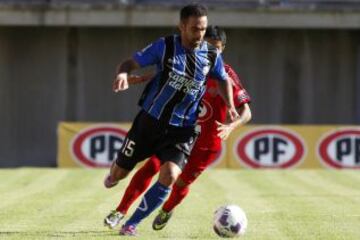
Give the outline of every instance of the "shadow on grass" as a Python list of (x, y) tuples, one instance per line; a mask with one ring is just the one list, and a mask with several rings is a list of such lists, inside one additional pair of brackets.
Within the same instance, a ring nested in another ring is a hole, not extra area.
[[(33, 239), (39, 238), (40, 239), (46, 238), (44, 239), (53, 238), (72, 238), (76, 239), (82, 237), (118, 237), (119, 235), (117, 231), (113, 231), (109, 230), (108, 231), (104, 230), (105, 231), (0, 231), (0, 240), (4, 237), (17, 237), (15, 236), (24, 237), (24, 239), (30, 238)], [(183, 238), (186, 239), (199, 239), (199, 236), (194, 235), (192, 236), (187, 236)], [(158, 236), (155, 238), (160, 239), (168, 239), (174, 237), (172, 236)], [(207, 238), (210, 239), (218, 239), (215, 237), (213, 238)]]
[(14, 236), (19, 235), (24, 236), (28, 236), (49, 237), (67, 237), (86, 236), (99, 237), (104, 236), (102, 237), (109, 236), (118, 236), (118, 232), (116, 231), (33, 231), (35, 232), (29, 231), (0, 231), (0, 240), (2, 238), (1, 237), (10, 236)]

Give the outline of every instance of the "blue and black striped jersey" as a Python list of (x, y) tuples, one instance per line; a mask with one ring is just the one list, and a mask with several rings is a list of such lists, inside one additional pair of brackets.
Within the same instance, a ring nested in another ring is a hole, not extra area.
[(226, 81), (227, 77), (222, 58), (217, 49), (205, 41), (196, 49), (189, 51), (182, 46), (180, 36), (176, 35), (161, 38), (140, 51), (135, 53), (133, 57), (136, 62), (142, 67), (153, 65), (157, 65), (157, 72), (153, 79), (148, 83), (139, 102), (140, 106), (147, 112), (154, 117), (171, 125), (181, 127), (194, 126), (197, 120), (199, 104), (205, 92), (207, 75), (209, 74), (220, 81)]

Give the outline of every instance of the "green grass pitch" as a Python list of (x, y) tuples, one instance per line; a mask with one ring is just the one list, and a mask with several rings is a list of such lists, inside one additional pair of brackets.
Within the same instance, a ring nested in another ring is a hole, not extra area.
[[(164, 230), (156, 232), (151, 229), (151, 223), (155, 214), (150, 215), (138, 228), (139, 235), (138, 239), (220, 239), (212, 232), (212, 220), (213, 212), (218, 206), (229, 203), (240, 205), (247, 214), (249, 222), (247, 233), (240, 239), (255, 240), (302, 240), (317, 239), (332, 240), (349, 239), (360, 240), (360, 171), (305, 170), (260, 170), (256, 171), (238, 170), (208, 170), (192, 187), (192, 191), (189, 196), (176, 210), (175, 214)], [(103, 177), (108, 170), (63, 169), (21, 168), (0, 170), (0, 239), (99, 239), (103, 240), (125, 238), (118, 235), (117, 230), (109, 230), (103, 226), (103, 218), (110, 210), (115, 208), (128, 181), (124, 181), (110, 191), (102, 186)], [(129, 212), (133, 212), (138, 203), (137, 201)]]

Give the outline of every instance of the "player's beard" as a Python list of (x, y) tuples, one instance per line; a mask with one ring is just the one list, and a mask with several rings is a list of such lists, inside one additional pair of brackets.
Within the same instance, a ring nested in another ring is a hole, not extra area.
[(191, 47), (194, 49), (199, 47), (202, 41), (198, 39), (192, 39), (190, 42)]
[(194, 49), (200, 46), (200, 45), (203, 40), (204, 39), (195, 38), (191, 38), (188, 36), (184, 35), (183, 37), (182, 35), (183, 46), (185, 46), (185, 47), (190, 49)]

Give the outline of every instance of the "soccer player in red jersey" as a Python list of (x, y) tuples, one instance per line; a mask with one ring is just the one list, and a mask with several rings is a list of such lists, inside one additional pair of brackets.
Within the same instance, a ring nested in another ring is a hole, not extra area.
[[(205, 169), (213, 163), (216, 159), (221, 150), (221, 141), (227, 138), (232, 131), (237, 127), (247, 123), (251, 118), (251, 112), (248, 104), (250, 101), (250, 96), (243, 87), (236, 73), (230, 66), (225, 64), (225, 69), (232, 81), (234, 102), (240, 117), (234, 122), (230, 123), (226, 123), (227, 111), (227, 107), (218, 89), (218, 84), (215, 79), (209, 78), (207, 82), (207, 89), (202, 102), (202, 107), (199, 116), (198, 123), (201, 129), (201, 133), (191, 153), (189, 161), (173, 187), (169, 198), (165, 203), (153, 222), (153, 230), (160, 230), (165, 227), (172, 214), (174, 208), (186, 197), (189, 192), (189, 187)], [(157, 157), (153, 155), (136, 173), (129, 184), (121, 201), (117, 208), (108, 215), (104, 220), (105, 225), (114, 228), (126, 214), (130, 206), (147, 188), (150, 184), (153, 176), (159, 171), (161, 163)], [(225, 48), (226, 40), (226, 34), (222, 29), (216, 26), (208, 26), (205, 36), (205, 39), (221, 51)], [(150, 76), (134, 76), (128, 80), (130, 84), (134, 84), (148, 80)]]

